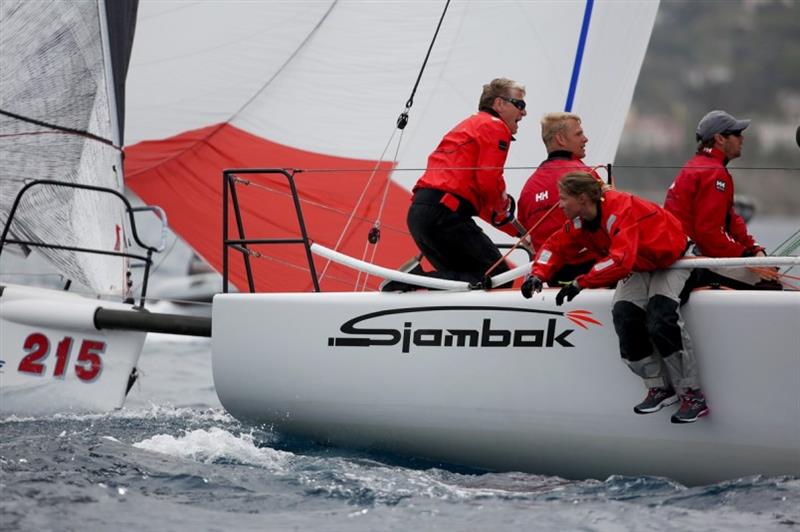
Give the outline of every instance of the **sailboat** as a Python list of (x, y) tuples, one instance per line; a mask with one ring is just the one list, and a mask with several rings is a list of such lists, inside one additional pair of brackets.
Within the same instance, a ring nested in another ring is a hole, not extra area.
[[(158, 246), (142, 242), (136, 230), (136, 211), (123, 194), (122, 147), (124, 84), (136, 12), (136, 2), (30, 2), (9, 0), (0, 3), (0, 224), (3, 228), (0, 249), (3, 279), (0, 283), (0, 414), (35, 415), (62, 412), (102, 412), (121, 407), (137, 375), (136, 367), (148, 328), (161, 327), (144, 323), (159, 319), (143, 310), (147, 273), (138, 302), (132, 296), (129, 261), (141, 261), (147, 272)], [(60, 275), (59, 282), (38, 283), (30, 265), (35, 259)]]
[(568, 307), (555, 307), (552, 290), (526, 302), (516, 291), (438, 291), (394, 295), (375, 291), (381, 276), (401, 279), (404, 274), (391, 271), (417, 252), (403, 227), (410, 191), (430, 151), (449, 128), (475, 110), (481, 84), (503, 75), (527, 84), (528, 117), (511, 148), (505, 175), (511, 194), (518, 194), (533, 162), (545, 159), (534, 117), (553, 110), (575, 111), (591, 135), (586, 162), (603, 166), (612, 162), (658, 7), (657, 2), (331, 2), (200, 3), (142, 3), (129, 75), (126, 170), (129, 186), (147, 201), (157, 201), (167, 209), (174, 228), (241, 293), (215, 295), (211, 312), (214, 385), (223, 405), (235, 418), (330, 443), (388, 450), (457, 464), (585, 478), (612, 474), (663, 475), (691, 484), (755, 474), (800, 474), (800, 416), (796, 393), (800, 371), (797, 292), (763, 293), (708, 291), (695, 294), (684, 313), (694, 339), (712, 416), (692, 426), (676, 428), (665, 415), (636, 416), (630, 408), (644, 393), (641, 382), (620, 364), (612, 322), (610, 290), (586, 291)]

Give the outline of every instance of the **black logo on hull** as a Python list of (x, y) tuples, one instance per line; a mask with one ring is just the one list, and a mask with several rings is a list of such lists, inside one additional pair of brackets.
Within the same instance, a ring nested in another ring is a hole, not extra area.
[[(388, 346), (399, 345), (402, 353), (410, 353), (412, 346), (425, 347), (458, 347), (462, 348), (485, 347), (521, 347), (525, 348), (574, 347), (568, 337), (573, 333), (575, 329), (558, 327), (558, 317), (566, 316), (563, 312), (507, 307), (474, 306), (437, 306), (386, 310), (362, 315), (351, 319), (341, 325), (340, 331), (347, 336), (328, 338), (328, 346), (335, 347), (347, 346), (352, 347)], [(402, 329), (392, 328), (371, 328), (363, 327), (363, 322), (380, 316), (403, 314), (417, 314), (437, 311), (467, 311), (518, 312), (548, 315), (547, 323), (543, 328), (521, 329), (506, 329), (492, 324), (492, 318), (482, 318), (480, 328), (414, 328), (412, 321), (404, 321)], [(567, 316), (570, 320), (575, 321), (574, 316)], [(575, 322), (583, 327), (583, 323)]]

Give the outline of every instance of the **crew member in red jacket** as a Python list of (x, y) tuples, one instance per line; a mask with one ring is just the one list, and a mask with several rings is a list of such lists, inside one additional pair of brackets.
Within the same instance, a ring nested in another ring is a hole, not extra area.
[(647, 397), (633, 409), (636, 413), (643, 414), (655, 412), (677, 401), (676, 390), (683, 402), (671, 419), (675, 423), (690, 423), (707, 414), (709, 410), (700, 388), (698, 371), (690, 340), (680, 313), (680, 296), (690, 276), (690, 269), (665, 269), (686, 253), (688, 242), (679, 221), (661, 207), (627, 193), (603, 189), (603, 184), (586, 171), (566, 174), (559, 182), (561, 208), (569, 221), (548, 239), (537, 253), (532, 273), (522, 285), (522, 295), (529, 299), (560, 268), (586, 248), (600, 257), (588, 273), (580, 275), (558, 292), (556, 305), (570, 301), (584, 288), (602, 287), (618, 281), (613, 300), (612, 316), (619, 339), (621, 355), (633, 372), (643, 379), (648, 389)]
[[(525, 87), (510, 79), (498, 78), (485, 85), (479, 102), (479, 111), (464, 120), (447, 133), (428, 159), (427, 169), (415, 185), (413, 199), (407, 215), (407, 223), (411, 234), (420, 250), (435, 268), (436, 272), (423, 272), (418, 266), (410, 272), (448, 279), (465, 281), (475, 284), (483, 282), (487, 270), (502, 257), (498, 248), (475, 222), (472, 217), (476, 215), (512, 236), (521, 237), (520, 226), (513, 215), (513, 199), (507, 194), (503, 171), (508, 152), (519, 122), (525, 115)], [(382, 287), (383, 291), (410, 290), (415, 288), (405, 283), (392, 281)], [(491, 273), (498, 274), (509, 270), (504, 261)]]
[[(699, 123), (696, 132), (698, 151), (683, 167), (668, 190), (664, 207), (681, 221), (684, 230), (696, 245), (700, 254), (710, 257), (732, 257), (765, 256), (764, 250), (748, 232), (745, 221), (734, 209), (734, 185), (732, 177), (726, 167), (729, 161), (741, 156), (744, 138), (743, 131), (748, 127), (750, 120), (739, 120), (724, 111), (714, 110), (704, 116)], [(744, 268), (727, 269), (704, 272), (703, 280), (740, 288), (748, 288), (760, 281), (760, 277)]]
[[(542, 128), (542, 139), (549, 155), (528, 179), (520, 194), (518, 205), (518, 217), (523, 226), (531, 230), (530, 235), (534, 249), (538, 250), (548, 237), (562, 227), (567, 220), (559, 208), (552, 208), (559, 203), (558, 180), (569, 172), (576, 171), (588, 172), (601, 180), (594, 170), (585, 165), (582, 160), (586, 153), (585, 147), (588, 140), (582, 127), (580, 117), (573, 113), (555, 112), (544, 115), (540, 121)], [(578, 275), (588, 272), (596, 258), (589, 253), (579, 256), (575, 264), (567, 264), (552, 276), (550, 283), (555, 285), (563, 281), (570, 281)]]

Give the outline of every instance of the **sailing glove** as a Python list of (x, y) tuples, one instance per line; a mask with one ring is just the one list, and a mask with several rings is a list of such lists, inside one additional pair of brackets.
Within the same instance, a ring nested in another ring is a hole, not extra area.
[(563, 304), (565, 297), (568, 302), (572, 300), (582, 289), (574, 279), (568, 284), (561, 288), (561, 289), (556, 296), (556, 305), (560, 306)]
[(543, 287), (543, 282), (537, 277), (528, 273), (521, 287), (521, 292), (524, 298), (529, 299), (532, 297), (533, 293), (540, 293)]
[(506, 195), (507, 198), (505, 210), (500, 218), (497, 212), (492, 212), (492, 225), (496, 227), (500, 227), (515, 220), (516, 203), (512, 195)]

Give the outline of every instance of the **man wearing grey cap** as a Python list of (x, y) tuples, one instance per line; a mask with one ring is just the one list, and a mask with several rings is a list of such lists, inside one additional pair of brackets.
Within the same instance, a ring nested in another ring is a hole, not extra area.
[[(726, 167), (729, 161), (741, 156), (744, 138), (743, 133), (750, 123), (749, 119), (737, 119), (725, 111), (715, 110), (705, 115), (700, 121), (695, 132), (699, 150), (683, 167), (668, 190), (664, 207), (681, 221), (685, 232), (695, 244), (702, 255), (710, 257), (734, 257), (765, 256), (764, 250), (748, 232), (745, 221), (734, 210), (734, 186), (732, 177)], [(761, 280), (759, 276), (744, 268), (725, 268), (706, 275), (707, 280), (736, 288), (750, 288)]]

